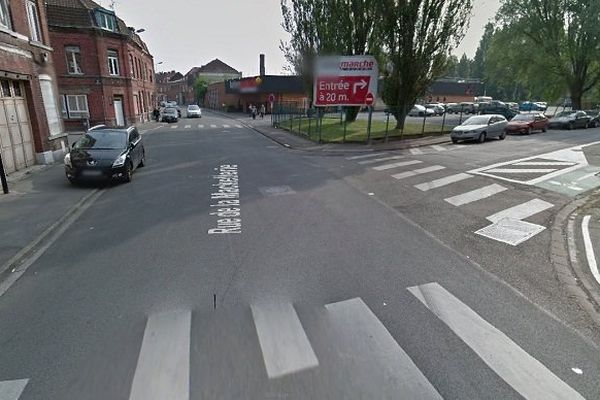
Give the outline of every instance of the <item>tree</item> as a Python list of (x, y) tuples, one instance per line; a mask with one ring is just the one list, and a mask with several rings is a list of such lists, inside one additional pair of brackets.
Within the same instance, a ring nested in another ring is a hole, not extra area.
[(204, 103), (204, 99), (208, 88), (208, 82), (199, 77), (196, 81), (195, 80), (194, 87), (196, 96), (198, 104), (202, 104)]
[(457, 76), (463, 78), (470, 78), (471, 76), (471, 60), (463, 53), (458, 63), (456, 68)]
[(457, 68), (459, 61), (459, 59), (454, 55), (450, 55), (447, 60), (447, 63), (445, 75), (454, 77), (458, 76), (457, 72)]
[[(289, 68), (302, 76), (308, 93), (311, 98), (313, 78), (312, 73), (314, 58), (318, 55), (338, 54), (345, 55), (355, 55), (372, 54), (375, 47), (374, 27), (376, 4), (379, 0), (281, 0), (281, 7), (283, 18), (282, 28), (291, 35), (290, 42), (281, 42), (280, 47), (290, 67)], [(347, 111), (347, 121), (353, 121), (358, 113), (359, 107), (349, 107)]]
[(407, 113), (413, 106), (418, 97), (423, 96), (432, 83), (447, 71), (450, 53), (461, 41), (467, 28), (472, 7), (472, 0), (379, 0), (378, 5), (379, 36), (389, 61), (384, 76), (385, 80), (382, 93), (383, 99), (389, 107), (397, 122), (397, 129), (403, 128)]
[[(497, 16), (504, 29), (513, 33), (513, 42), (527, 42), (531, 44), (530, 50), (522, 60), (535, 65), (539, 70), (559, 78), (570, 93), (574, 108), (580, 108), (583, 95), (593, 89), (600, 81), (600, 67), (599, 63), (600, 53), (600, 1), (592, 0), (504, 0)], [(539, 55), (528, 59), (533, 52)]]
[(483, 35), (480, 41), (471, 65), (471, 77), (476, 78), (483, 79), (485, 75), (485, 59), (491, 43), (494, 33), (494, 26), (491, 22), (486, 24)]

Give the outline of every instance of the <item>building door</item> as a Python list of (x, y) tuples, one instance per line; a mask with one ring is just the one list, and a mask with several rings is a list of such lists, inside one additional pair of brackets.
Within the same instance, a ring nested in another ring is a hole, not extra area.
[(24, 89), (20, 81), (14, 80), (2, 79), (0, 82), (0, 150), (5, 170), (8, 173), (33, 165), (35, 160), (31, 128), (24, 95)]
[(119, 97), (115, 97), (113, 101), (114, 105), (115, 117), (117, 127), (118, 126), (124, 126), (125, 124), (123, 105), (123, 99)]

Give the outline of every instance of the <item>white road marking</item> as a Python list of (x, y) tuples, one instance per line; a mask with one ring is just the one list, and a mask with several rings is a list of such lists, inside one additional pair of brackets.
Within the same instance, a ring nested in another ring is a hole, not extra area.
[(418, 175), (445, 169), (445, 167), (439, 165), (436, 165), (432, 166), (423, 168), (392, 175), (392, 177), (399, 180), (402, 179)]
[(381, 152), (377, 153), (374, 153), (362, 155), (347, 157), (346, 160), (353, 160), (367, 158), (384, 155), (388, 153), (385, 152)]
[(524, 161), (522, 162), (518, 162), (511, 165), (524, 166), (551, 166), (555, 165), (560, 166), (570, 166), (576, 164), (572, 162), (562, 161), (550, 161), (540, 162)]
[(385, 381), (389, 386), (377, 388), (378, 392), (376, 396), (380, 398), (389, 398), (385, 395), (393, 393), (407, 399), (431, 399), (442, 400), (441, 396), (431, 384), (376, 316), (360, 298), (353, 299), (325, 305), (328, 315), (334, 325), (340, 331), (339, 336), (351, 335), (351, 342), (344, 343), (344, 337), (339, 340), (344, 345), (343, 354), (351, 360), (357, 360), (363, 368), (368, 368), (367, 360), (375, 360), (378, 374), (384, 374)]
[(495, 223), (504, 219), (517, 220), (521, 220), (546, 210), (553, 207), (554, 205), (548, 202), (536, 198), (529, 201), (501, 211), (487, 217), (488, 220)]
[(362, 164), (362, 165), (375, 163), (384, 161), (393, 160), (402, 159), (405, 157), (403, 156), (389, 156), (391, 157), (386, 157), (369, 160), (363, 161), (359, 161), (358, 164)]
[(205, 126), (201, 124), (199, 125), (198, 126), (199, 129), (203, 129), (204, 127)]
[(582, 176), (576, 179), (576, 183), (577, 182), (587, 179), (591, 177), (599, 177), (598, 172), (594, 172)]
[(473, 177), (474, 176), (469, 174), (463, 173), (456, 174), (445, 177), (427, 182), (415, 185), (414, 187), (422, 191), (426, 191), (437, 188), (441, 187)]
[(191, 125), (186, 125), (185, 124), (184, 129), (190, 129), (191, 127)]
[(213, 124), (211, 124), (210, 127), (213, 128), (217, 128), (217, 125)]
[(238, 124), (236, 124), (235, 127), (238, 128), (242, 128), (242, 126)]
[(600, 284), (600, 274), (596, 260), (589, 230), (590, 215), (583, 216), (582, 225), (582, 232), (584, 243), (587, 261), (592, 274), (597, 282)]
[(509, 219), (504, 219), (478, 230), (474, 233), (500, 242), (502, 242), (514, 246), (516, 246), (528, 240), (542, 231), (546, 228), (543, 226), (524, 221)]
[(318, 367), (319, 363), (293, 306), (287, 302), (277, 304), (264, 304), (251, 306), (252, 313), (268, 377), (272, 379), (310, 368)]
[(490, 368), (524, 398), (530, 400), (585, 400), (582, 396), (514, 342), (508, 336), (485, 320), (469, 307), (437, 283), (429, 283), (424, 285), (407, 288), (413, 295), (445, 324), (487, 364)]
[(178, 127), (178, 125), (173, 125), (175, 126), (171, 126), (171, 129), (177, 129)]
[(410, 151), (409, 152), (413, 155), (419, 155), (423, 154), (423, 151), (421, 149), (417, 148), (412, 148), (408, 150)]
[(431, 145), (433, 146), (429, 146), (434, 150), (439, 152), (443, 151), (446, 151), (447, 149), (448, 148), (438, 145)]
[(224, 123), (223, 128), (230, 128), (230, 125), (225, 124)]
[(523, 174), (542, 173), (546, 174), (558, 170), (556, 169), (548, 168), (528, 169), (506, 168), (495, 168), (493, 169), (486, 170), (486, 172), (491, 173), (515, 174)]
[(0, 381), (0, 400), (18, 400), (26, 386), (29, 380), (27, 379), (20, 379), (18, 380)]
[(399, 167), (417, 164), (422, 163), (422, 161), (416, 160), (411, 160), (407, 161), (399, 162), (389, 164), (385, 164), (380, 166), (373, 167), (373, 169), (377, 171), (381, 171)]
[(455, 206), (459, 206), (473, 202), (490, 197), (496, 194), (508, 189), (498, 184), (492, 184), (487, 186), (477, 189), (458, 195), (451, 197), (445, 199), (445, 201)]
[(147, 322), (129, 397), (130, 400), (162, 400), (166, 399), (179, 400), (189, 400), (190, 343), (191, 317), (191, 311), (183, 312), (169, 312), (150, 316)]

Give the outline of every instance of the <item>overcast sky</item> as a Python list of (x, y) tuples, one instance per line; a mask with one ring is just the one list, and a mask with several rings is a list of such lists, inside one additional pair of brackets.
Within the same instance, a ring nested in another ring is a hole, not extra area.
[[(258, 75), (258, 55), (263, 52), (266, 56), (266, 70), (268, 74), (278, 74), (282, 72), (285, 61), (279, 47), (280, 39), (286, 39), (287, 35), (281, 27), (280, 0), (115, 0), (115, 11), (128, 25), (147, 30), (140, 34), (147, 44), (155, 60), (157, 71), (174, 69), (185, 74), (191, 67), (203, 65), (216, 58), (243, 72), (244, 76)], [(485, 24), (495, 13), (501, 0), (474, 0), (473, 16), (470, 29), (462, 44), (455, 52), (459, 57), (464, 51), (470, 58), (474, 55)], [(105, 7), (109, 7), (111, 0), (95, 0)]]

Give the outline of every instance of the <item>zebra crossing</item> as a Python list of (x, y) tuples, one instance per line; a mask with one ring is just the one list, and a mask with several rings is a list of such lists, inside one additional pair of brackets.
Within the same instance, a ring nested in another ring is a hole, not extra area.
[(174, 125), (167, 125), (164, 127), (168, 127), (173, 130), (178, 130), (176, 129), (182, 130), (201, 129), (199, 130), (208, 129), (215, 129), (219, 128), (228, 129), (234, 128), (241, 129), (245, 128), (239, 124), (194, 124), (196, 125), (188, 124), (176, 124)]
[[(410, 180), (413, 187), (422, 192), (433, 192), (441, 188), (449, 188), (453, 190), (458, 187), (464, 188), (464, 192), (442, 197), (446, 205), (457, 207), (467, 207), (471, 204), (504, 195), (510, 197), (507, 187), (497, 184), (481, 183), (481, 174), (477, 174), (470, 171), (455, 173), (444, 173), (446, 167), (442, 165), (429, 165), (421, 159), (411, 159), (407, 153), (397, 154), (384, 152), (347, 157), (346, 159), (378, 172), (385, 172), (396, 181), (405, 181)], [(489, 216), (485, 217), (486, 221), (482, 227), (472, 233), (482, 237), (515, 246), (525, 242), (547, 228), (524, 220), (554, 207), (553, 204), (535, 198), (530, 201), (520, 204), (516, 204), (504, 210), (495, 210)], [(530, 161), (520, 165), (528, 168), (545, 166), (541, 161)], [(457, 146), (443, 146), (435, 145), (429, 147), (435, 151), (447, 151)], [(426, 154), (422, 149), (409, 149), (409, 153), (413, 155)], [(429, 174), (435, 174), (435, 177), (427, 178)]]
[[(313, 382), (312, 393), (351, 390), (347, 393), (335, 393), (333, 398), (396, 399), (400, 392), (405, 399), (443, 399), (440, 393), (444, 388), (436, 387), (411, 356), (414, 350), (400, 345), (382, 321), (362, 298), (356, 297), (306, 309), (301, 307), (302, 313), (297, 312), (298, 305), (287, 302), (266, 301), (252, 304), (243, 312), (251, 318), (227, 318), (226, 325), (219, 328), (225, 332), (256, 332), (250, 342), (245, 342), (246, 349), (241, 348), (226, 357), (211, 360), (210, 369), (230, 373), (232, 367), (242, 373), (247, 368), (260, 373), (255, 377), (268, 383), (303, 373), (312, 373), (321, 376), (335, 376), (337, 383), (327, 379)], [(496, 375), (525, 399), (583, 400), (583, 396), (498, 328), (436, 281), (406, 288), (406, 298), (417, 299), (409, 305), (424, 316), (424, 324), (440, 320), (447, 329), (437, 330), (432, 338), (447, 344), (453, 335), (467, 346), (451, 350), (466, 360), (474, 353)], [(195, 321), (192, 311), (162, 311), (148, 316), (140, 342), (137, 358), (126, 397), (130, 400), (151, 400), (205, 398), (194, 392), (194, 379), (217, 387), (201, 389), (214, 393), (227, 393), (218, 385), (245, 385), (237, 382), (216, 382), (199, 375), (206, 371), (194, 365), (192, 353), (200, 355), (199, 362), (208, 362), (201, 354), (213, 352), (219, 337), (208, 343), (195, 336), (192, 326), (210, 323), (201, 317)], [(0, 382), (0, 400), (19, 400), (28, 386), (35, 385), (35, 380), (20, 379)], [(247, 357), (245, 350), (263, 359), (255, 362)], [(288, 380), (289, 385), (302, 385), (302, 379)], [(441, 372), (449, 376), (461, 371), (449, 370)], [(354, 382), (350, 390), (343, 382)], [(410, 329), (404, 329), (405, 334), (411, 335)], [(296, 387), (301, 391), (307, 387)]]

